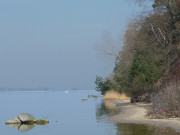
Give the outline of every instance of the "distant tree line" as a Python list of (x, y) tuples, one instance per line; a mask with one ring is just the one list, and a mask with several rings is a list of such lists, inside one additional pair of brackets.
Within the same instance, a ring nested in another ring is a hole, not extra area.
[[(104, 94), (107, 91), (113, 89), (120, 92), (120, 93), (124, 92), (132, 98), (132, 102), (141, 101), (153, 101), (154, 105), (154, 110), (158, 112), (163, 105), (155, 105), (160, 103), (160, 98), (167, 96), (167, 88), (178, 95), (177, 100), (173, 108), (179, 111), (175, 114), (180, 116), (180, 111), (180, 107), (176, 107), (180, 104), (180, 82), (179, 84), (180, 76), (180, 9), (178, 6), (178, 0), (137, 0), (137, 2), (141, 4), (148, 1), (152, 2), (152, 10), (142, 14), (141, 16), (137, 16), (129, 22), (123, 41), (123, 48), (119, 50), (118, 54), (115, 59), (115, 64), (113, 72), (110, 76), (105, 78), (99, 77), (96, 78), (96, 89)], [(170, 86), (173, 86), (172, 91), (170, 87)], [(174, 98), (172, 94), (170, 98)]]

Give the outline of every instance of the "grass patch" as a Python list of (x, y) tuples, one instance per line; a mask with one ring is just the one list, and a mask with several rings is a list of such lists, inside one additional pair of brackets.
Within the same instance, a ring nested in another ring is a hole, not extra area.
[(111, 99), (120, 100), (129, 100), (131, 99), (127, 96), (126, 95), (125, 93), (120, 93), (116, 91), (112, 90), (108, 91), (107, 91), (104, 96), (104, 99), (107, 100), (113, 100)]

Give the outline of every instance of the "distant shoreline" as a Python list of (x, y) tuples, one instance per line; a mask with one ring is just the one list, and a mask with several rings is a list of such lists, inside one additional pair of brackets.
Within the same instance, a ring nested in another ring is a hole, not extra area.
[(47, 92), (51, 92), (49, 91), (27, 91), (23, 90), (25, 91), (21, 90), (23, 91), (0, 91), (0, 93), (40, 93), (43, 92), (41, 93)]
[(95, 90), (1, 90), (0, 93), (41, 93), (54, 92), (65, 92), (66, 91), (71, 92), (75, 92), (86, 91), (84, 92), (89, 91), (97, 91)]
[(168, 127), (173, 129), (177, 131), (178, 132), (180, 132), (180, 118), (176, 118), (162, 119), (151, 119), (147, 117), (146, 116), (147, 111), (146, 107), (150, 106), (148, 105), (150, 104), (144, 104), (140, 103), (136, 104), (132, 104), (128, 102), (125, 103), (120, 101), (115, 100), (117, 101), (112, 101), (112, 103), (118, 105), (120, 109), (121, 110), (119, 114), (116, 115), (109, 118), (107, 119), (111, 122), (120, 123), (129, 123), (150, 125), (164, 127)]

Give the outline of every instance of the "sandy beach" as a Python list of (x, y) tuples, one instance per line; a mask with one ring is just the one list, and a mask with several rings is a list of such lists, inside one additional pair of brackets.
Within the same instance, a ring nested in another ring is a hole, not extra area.
[(178, 132), (180, 132), (180, 118), (176, 118), (162, 119), (151, 119), (146, 116), (147, 111), (147, 107), (151, 104), (146, 104), (140, 103), (132, 104), (128, 102), (123, 102), (116, 100), (115, 100), (111, 103), (118, 105), (120, 109), (120, 113), (116, 115), (109, 118), (108, 119), (109, 121), (117, 123), (126, 123), (143, 124), (147, 124), (157, 126), (164, 127), (168, 127), (173, 129), (177, 131)]

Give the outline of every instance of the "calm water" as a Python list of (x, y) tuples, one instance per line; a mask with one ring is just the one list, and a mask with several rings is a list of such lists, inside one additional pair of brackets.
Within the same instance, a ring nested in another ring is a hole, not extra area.
[[(88, 95), (98, 94), (100, 93), (90, 91), (86, 92), (71, 92), (67, 93), (63, 92), (58, 92), (36, 93), (0, 93), (0, 106), (1, 110), (0, 117), (0, 133), (3, 135), (20, 135), (24, 134), (29, 135), (56, 135), (60, 134), (65, 135), (179, 135), (173, 131), (169, 129), (163, 128), (158, 128), (150, 126), (129, 124), (119, 124), (111, 123), (107, 121), (107, 117), (115, 114), (119, 112), (118, 108), (109, 102), (104, 103), (102, 98), (96, 98), (88, 97)], [(27, 127), (31, 130), (25, 131), (20, 131), (22, 127), (18, 129), (14, 127), (5, 125), (4, 122), (10, 119), (12, 119), (20, 113), (27, 112), (33, 114), (36, 119), (47, 119), (50, 121), (49, 125), (41, 126)], [(82, 101), (83, 98), (88, 98), (88, 100), (83, 102)]]

